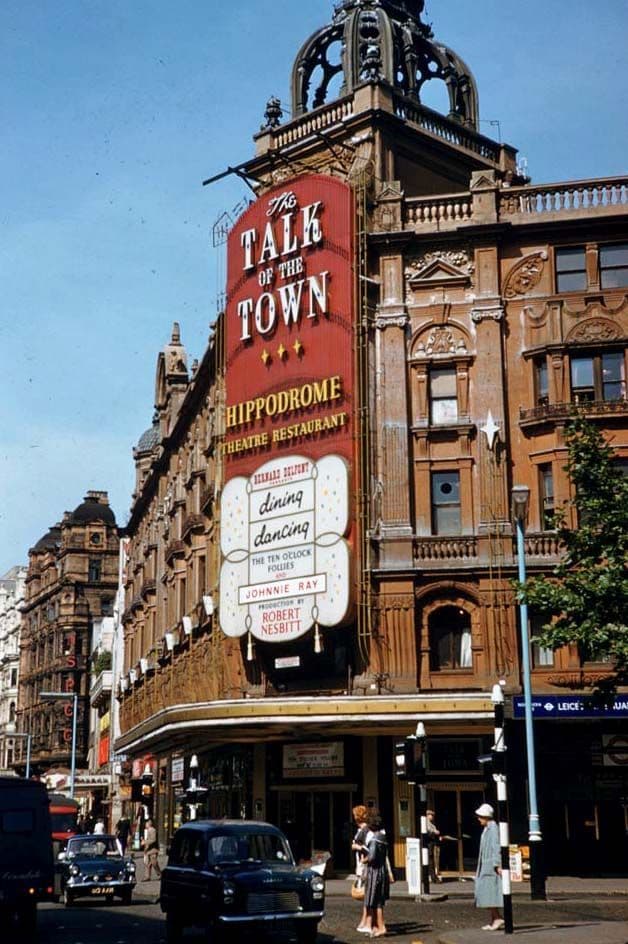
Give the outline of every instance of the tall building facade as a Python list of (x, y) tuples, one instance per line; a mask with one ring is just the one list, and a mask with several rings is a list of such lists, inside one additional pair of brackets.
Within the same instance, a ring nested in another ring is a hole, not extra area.
[(16, 740), (11, 736), (16, 728), (19, 669), (19, 648), (21, 617), (20, 608), (24, 598), (24, 590), (27, 568), (18, 565), (10, 569), (0, 580), (0, 738), (0, 769), (7, 771), (12, 767)]
[[(572, 495), (565, 468), (565, 426), (574, 408), (601, 426), (622, 463), (628, 459), (626, 368), (628, 250), (626, 178), (534, 185), (519, 171), (515, 149), (479, 134), (478, 88), (463, 59), (434, 40), (419, 3), (346, 1), (298, 53), (292, 75), (292, 119), (284, 122), (280, 103), (270, 99), (254, 157), (238, 170), (252, 182), (257, 198), (228, 234), (227, 304), (200, 362), (189, 370), (178, 327), (158, 358), (155, 420), (135, 449), (137, 483), (127, 537), (124, 673), (120, 680), (121, 751), (133, 758), (136, 799), (150, 772), (153, 809), (166, 836), (189, 814), (185, 793), (192, 754), (198, 756), (207, 814), (267, 817), (294, 834), (300, 856), (331, 849), (338, 870), (350, 868), (348, 832), (352, 802), (367, 801), (380, 806), (394, 838), (394, 865), (404, 867), (404, 839), (415, 832), (414, 796), (393, 774), (393, 742), (423, 720), (429, 736), (429, 795), (442, 831), (456, 839), (443, 850), (442, 871), (460, 875), (470, 867), (476, 852), (473, 811), (489, 794), (477, 758), (492, 744), (491, 686), (502, 679), (512, 707), (514, 838), (526, 840), (524, 739), (516, 707), (522, 676), (513, 581), (518, 569), (509, 502), (512, 485), (528, 485), (531, 497), (525, 551), (529, 573), (547, 573), (559, 558), (552, 513)], [(594, 866), (603, 846), (619, 862), (625, 853), (626, 778), (605, 747), (621, 733), (620, 714), (586, 719), (581, 698), (610, 667), (583, 661), (575, 646), (554, 653), (534, 649), (533, 687), (550, 705), (576, 704), (580, 721), (547, 720), (537, 725), (543, 821), (554, 857), (549, 868)], [(451, 107), (443, 116), (421, 104), (426, 82), (444, 82)]]
[[(63, 790), (69, 786), (68, 774), (71, 764), (73, 706), (74, 693), (78, 694), (77, 717), (76, 767), (85, 790), (99, 786), (85, 776), (90, 748), (90, 685), (92, 673), (96, 674), (100, 637), (95, 628), (103, 626), (112, 616), (118, 584), (119, 537), (115, 518), (105, 491), (90, 491), (73, 512), (66, 512), (61, 522), (55, 525), (30, 549), (21, 632), (18, 725), (20, 732), (30, 734), (32, 743), (31, 762), (34, 772), (52, 776), (51, 785)], [(41, 698), (43, 692), (67, 693), (67, 700), (48, 701)], [(16, 759), (19, 771), (24, 769), (25, 746), (22, 740)], [(103, 795), (107, 785), (102, 782)]]

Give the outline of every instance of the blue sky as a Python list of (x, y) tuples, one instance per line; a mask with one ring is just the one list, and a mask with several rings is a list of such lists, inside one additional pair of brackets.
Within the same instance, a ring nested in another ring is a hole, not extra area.
[[(28, 548), (91, 488), (108, 489), (120, 524), (126, 521), (133, 484), (132, 446), (151, 419), (156, 358), (177, 319), (191, 358), (203, 353), (222, 277), (220, 258), (212, 248), (210, 227), (221, 212), (234, 206), (248, 191), (234, 178), (204, 189), (201, 180), (253, 155), (251, 135), (259, 128), (267, 98), (274, 93), (287, 102), (291, 64), (302, 41), (331, 17), (332, 0), (176, 0), (3, 0), (0, 9), (0, 113), (4, 129), (0, 161), (0, 327), (2, 424), (0, 434), (0, 573), (27, 559)], [(428, 13), (437, 37), (463, 55), (478, 79), (483, 132), (496, 136), (499, 120), (502, 139), (518, 147), (535, 182), (626, 174), (628, 146), (628, 81), (625, 50), (628, 10), (625, 0), (527, 0), (428, 0)]]

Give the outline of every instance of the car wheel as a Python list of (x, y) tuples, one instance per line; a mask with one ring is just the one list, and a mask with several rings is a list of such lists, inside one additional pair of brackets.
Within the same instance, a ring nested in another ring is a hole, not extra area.
[(74, 897), (71, 892), (66, 887), (63, 892), (63, 902), (66, 907), (71, 907), (74, 903)]
[(299, 944), (315, 944), (317, 937), (318, 929), (316, 921), (311, 921), (307, 920), (298, 923), (296, 931)]
[(166, 912), (166, 940), (167, 944), (180, 944), (183, 937), (183, 930), (184, 926), (179, 915), (172, 912)]

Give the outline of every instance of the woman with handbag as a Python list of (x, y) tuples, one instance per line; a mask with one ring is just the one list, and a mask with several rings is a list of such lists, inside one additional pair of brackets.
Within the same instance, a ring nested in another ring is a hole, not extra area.
[(366, 872), (364, 905), (367, 913), (367, 932), (373, 937), (383, 936), (388, 932), (384, 921), (384, 906), (390, 895), (390, 864), (388, 858), (388, 845), (385, 832), (382, 828), (382, 822), (379, 814), (371, 812), (368, 817), (368, 823), (370, 831), (367, 841)]
[[(358, 805), (352, 809), (353, 818), (358, 830), (354, 835), (351, 848), (355, 853), (356, 864), (355, 871), (355, 879), (351, 891), (352, 898), (364, 901), (364, 877), (365, 867), (364, 858), (367, 848), (366, 844), (369, 833), (369, 828), (367, 824), (367, 808), (363, 805)], [(364, 906), (356, 931), (363, 933), (370, 933), (370, 928), (367, 924), (367, 914)]]

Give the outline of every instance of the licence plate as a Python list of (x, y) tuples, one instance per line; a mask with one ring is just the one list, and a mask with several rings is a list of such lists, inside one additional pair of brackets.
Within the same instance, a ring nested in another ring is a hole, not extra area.
[(90, 890), (91, 895), (114, 895), (114, 889), (107, 887), (95, 887)]

